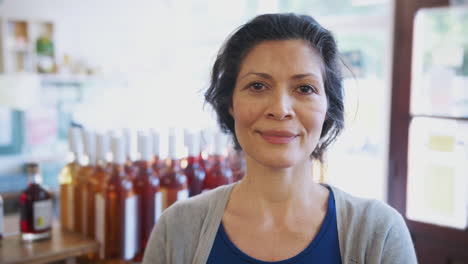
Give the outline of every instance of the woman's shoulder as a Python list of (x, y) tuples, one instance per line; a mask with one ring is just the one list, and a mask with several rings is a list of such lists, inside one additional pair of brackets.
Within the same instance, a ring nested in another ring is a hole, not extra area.
[(166, 209), (161, 216), (162, 218), (166, 218), (169, 223), (175, 224), (182, 221), (189, 221), (193, 222), (198, 220), (202, 220), (206, 217), (210, 215), (215, 209), (223, 205), (222, 203), (226, 200), (233, 185), (227, 185), (221, 186), (215, 189), (204, 192), (198, 195), (192, 197), (188, 199), (179, 201), (175, 203)]
[(335, 187), (331, 187), (335, 198), (337, 224), (340, 242), (340, 248), (343, 259), (357, 263), (417, 263), (416, 257), (410, 234), (404, 219), (400, 213), (392, 207), (381, 201), (373, 199), (360, 198), (347, 193)]
[(345, 219), (367, 218), (370, 224), (385, 225), (391, 225), (400, 220), (402, 217), (400, 213), (392, 207), (385, 203), (379, 200), (359, 197), (350, 194), (336, 187), (330, 186), (334, 194), (337, 212)]

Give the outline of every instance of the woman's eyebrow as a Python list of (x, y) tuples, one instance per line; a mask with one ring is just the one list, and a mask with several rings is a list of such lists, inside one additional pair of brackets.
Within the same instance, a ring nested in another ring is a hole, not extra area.
[[(313, 73), (307, 72), (308, 73), (297, 74), (292, 76), (291, 79), (302, 79), (307, 77), (311, 77), (315, 79), (316, 80), (320, 80), (319, 76)], [(266, 73), (258, 72), (248, 72), (239, 79), (242, 79), (248, 76), (249, 75), (254, 75), (267, 79), (272, 80), (273, 78), (272, 76)]]
[(248, 76), (249, 75), (256, 75), (263, 78), (272, 80), (273, 78), (272, 76), (266, 73), (256, 72), (249, 72), (247, 73), (240, 78), (241, 79), (242, 79)]
[(320, 77), (317, 75), (313, 73), (306, 73), (302, 74), (299, 74), (293, 75), (291, 79), (302, 79), (307, 77), (311, 77), (316, 80), (320, 80)]

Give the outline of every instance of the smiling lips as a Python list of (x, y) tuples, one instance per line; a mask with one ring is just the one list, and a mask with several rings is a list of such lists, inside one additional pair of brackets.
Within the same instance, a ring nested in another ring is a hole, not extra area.
[(266, 131), (259, 131), (260, 135), (268, 142), (274, 144), (285, 144), (289, 143), (295, 139), (298, 135), (288, 131), (274, 130), (268, 130)]

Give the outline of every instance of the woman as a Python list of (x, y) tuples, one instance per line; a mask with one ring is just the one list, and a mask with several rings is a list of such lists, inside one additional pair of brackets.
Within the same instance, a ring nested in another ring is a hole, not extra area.
[(320, 160), (325, 150), (343, 128), (343, 95), (337, 47), (331, 33), (322, 27), (311, 17), (292, 14), (269, 14), (259, 16), (238, 29), (227, 41), (217, 56), (212, 73), (211, 84), (205, 95), (206, 100), (215, 108), (221, 128), (232, 135), (236, 146), (245, 152), (246, 174), (240, 182), (221, 187), (193, 198), (176, 204), (165, 211), (154, 229), (145, 254), (144, 263), (416, 263), (415, 253), (408, 230), (401, 215), (390, 207), (378, 201), (355, 198), (334, 187), (315, 183), (312, 178), (311, 169), (313, 160)]

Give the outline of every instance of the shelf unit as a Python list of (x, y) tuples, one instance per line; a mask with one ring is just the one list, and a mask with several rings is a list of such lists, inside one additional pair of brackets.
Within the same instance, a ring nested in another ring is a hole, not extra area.
[[(54, 44), (55, 27), (53, 22), (49, 21), (40, 21), (16, 18), (0, 18), (0, 72), (7, 73), (13, 73), (22, 72), (35, 73), (37, 72), (38, 58), (36, 51), (36, 42), (43, 32), (49, 35)], [(55, 64), (55, 57), (52, 58)]]

